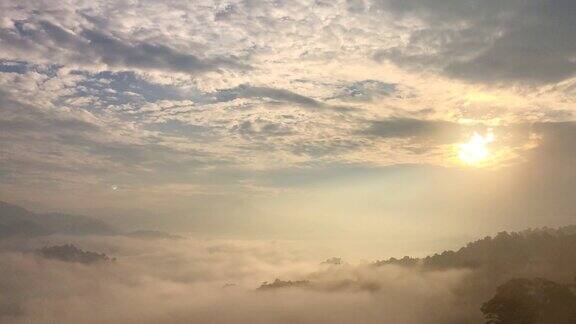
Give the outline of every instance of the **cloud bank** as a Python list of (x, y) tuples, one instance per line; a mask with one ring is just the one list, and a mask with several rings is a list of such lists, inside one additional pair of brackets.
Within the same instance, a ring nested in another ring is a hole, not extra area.
[[(233, 243), (190, 240), (165, 242), (114, 238), (74, 238), (77, 243), (118, 256), (118, 260), (110, 264), (92, 264), (88, 265), (45, 259), (30, 254), (3, 250), (1, 262), (5, 271), (0, 283), (6, 293), (0, 300), (0, 319), (12, 323), (40, 323), (53, 320), (62, 323), (119, 321), (125, 323), (184, 323), (209, 321), (213, 323), (291, 323), (351, 323), (360, 320), (365, 323), (378, 323), (385, 321), (400, 323), (449, 323), (470, 316), (453, 308), (456, 298), (446, 289), (456, 284), (461, 276), (459, 272), (424, 275), (396, 268), (373, 270), (366, 267), (344, 269), (329, 273), (324, 280), (337, 282), (349, 277), (361, 282), (366, 287), (379, 287), (378, 292), (367, 289), (318, 290), (290, 289), (283, 291), (255, 291), (260, 282), (278, 275), (298, 277), (319, 267), (302, 256), (280, 244), (260, 243)], [(41, 242), (28, 241), (25, 245), (34, 246)], [(51, 241), (70, 240), (69, 238), (50, 238)]]

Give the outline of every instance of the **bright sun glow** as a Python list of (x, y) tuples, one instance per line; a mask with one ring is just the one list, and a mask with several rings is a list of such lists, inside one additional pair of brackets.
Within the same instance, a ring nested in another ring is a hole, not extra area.
[(490, 157), (490, 152), (488, 146), (488, 144), (494, 141), (494, 136), (490, 130), (485, 137), (475, 132), (467, 143), (463, 143), (458, 145), (458, 155), (460, 160), (465, 163), (469, 165), (476, 165), (480, 164), (485, 161)]

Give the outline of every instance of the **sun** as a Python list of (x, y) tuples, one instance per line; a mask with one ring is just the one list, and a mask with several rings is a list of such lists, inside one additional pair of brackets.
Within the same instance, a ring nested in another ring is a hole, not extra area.
[(466, 164), (475, 166), (479, 165), (488, 160), (491, 154), (488, 145), (489, 144), (494, 141), (494, 137), (493, 132), (489, 131), (485, 136), (480, 135), (479, 133), (475, 132), (474, 133), (468, 142), (464, 143), (458, 145), (458, 156), (461, 161)]

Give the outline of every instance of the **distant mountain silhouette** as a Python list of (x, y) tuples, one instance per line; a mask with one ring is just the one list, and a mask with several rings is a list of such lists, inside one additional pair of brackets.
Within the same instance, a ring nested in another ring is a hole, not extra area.
[(89, 251), (85, 251), (71, 244), (64, 245), (45, 247), (36, 251), (38, 255), (48, 259), (52, 259), (67, 262), (74, 262), (86, 264), (91, 264), (101, 262), (108, 262), (116, 260), (110, 258), (106, 255), (102, 253), (98, 253)]
[(19, 206), (0, 201), (0, 238), (4, 238), (18, 236), (37, 236), (53, 234), (64, 234), (85, 235), (89, 234), (98, 235), (108, 235), (117, 234), (117, 231), (111, 226), (103, 221), (88, 217), (79, 215), (73, 215), (58, 213), (50, 213), (40, 214), (29, 211)]

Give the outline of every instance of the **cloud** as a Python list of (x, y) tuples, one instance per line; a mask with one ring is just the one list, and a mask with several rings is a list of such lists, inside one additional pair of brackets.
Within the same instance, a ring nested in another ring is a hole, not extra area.
[[(45, 91), (31, 88), (41, 94), (36, 97), (29, 97), (22, 93), (27, 91), (22, 84), (15, 82), (11, 92), (0, 91), (0, 124), (5, 131), (0, 136), (8, 144), (2, 147), (2, 176), (7, 183), (18, 183), (29, 190), (50, 189), (55, 193), (57, 189), (71, 185), (87, 188), (98, 183), (107, 184), (109, 177), (115, 177), (117, 181), (130, 179), (132, 185), (147, 183), (158, 183), (162, 178), (174, 180), (174, 170), (185, 171), (198, 170), (207, 165), (201, 160), (209, 158), (212, 166), (221, 164), (208, 157), (209, 153), (197, 148), (180, 147), (178, 142), (172, 142), (168, 137), (158, 138), (154, 132), (148, 132), (110, 116), (103, 116), (102, 112), (95, 109), (91, 112), (59, 105), (58, 88)], [(46, 92), (52, 94), (51, 98), (43, 97)], [(190, 177), (198, 177), (193, 171)], [(158, 172), (150, 174), (149, 169)]]
[(24, 103), (14, 98), (14, 96), (0, 89), (0, 105), (2, 108), (0, 115), (0, 121), (3, 125), (3, 128), (12, 132), (21, 132), (33, 129), (37, 129), (41, 128), (45, 131), (59, 131), (64, 132), (68, 131), (75, 132), (98, 132), (99, 126), (93, 122), (83, 118), (82, 114), (75, 115), (62, 113), (55, 111), (45, 110), (30, 104)]
[(97, 31), (87, 29), (82, 31), (81, 34), (90, 43), (90, 47), (94, 49), (95, 53), (99, 54), (99, 59), (104, 63), (111, 66), (120, 66), (150, 69), (155, 69), (176, 72), (185, 72), (192, 73), (213, 70), (219, 67), (236, 68), (245, 68), (247, 67), (231, 59), (219, 59), (202, 60), (193, 55), (179, 52), (167, 46), (145, 42), (134, 44), (127, 44), (117, 39)]
[[(380, 323), (384, 321), (411, 324), (426, 322), (439, 323), (466, 318), (465, 312), (455, 310), (453, 297), (446, 289), (458, 281), (459, 275), (448, 273), (427, 276), (392, 268), (371, 269), (364, 266), (326, 272), (323, 276), (326, 284), (333, 280), (352, 278), (364, 283), (381, 286), (383, 292), (344, 290), (328, 291), (286, 290), (263, 292), (255, 291), (261, 282), (274, 276), (299, 277), (320, 269), (318, 264), (302, 253), (302, 249), (289, 242), (245, 242), (207, 241), (190, 239), (166, 242), (122, 238), (50, 237), (51, 243), (58, 244), (66, 240), (72, 240), (84, 249), (100, 251), (117, 258), (116, 262), (85, 265), (45, 259), (4, 247), (0, 264), (4, 270), (0, 285), (12, 293), (0, 297), (0, 319), (14, 323), (38, 323), (53, 320), (63, 323), (98, 323), (111, 320), (127, 323), (182, 323), (197, 322), (228, 323), (232, 321), (240, 323), (352, 323), (360, 320), (364, 323)], [(41, 242), (25, 241), (18, 249), (35, 248)], [(409, 310), (405, 306), (410, 299)]]
[(389, 0), (337, 1), (333, 3), (305, 3), (298, 4), (236, 1), (224, 4), (215, 3), (195, 4), (185, 2), (132, 4), (121, 3), (105, 5), (44, 1), (34, 5), (29, 4), (17, 6), (10, 2), (2, 8), (5, 13), (0, 30), (4, 54), (13, 59), (28, 59), (58, 64), (103, 65), (120, 69), (125, 68), (151, 71), (180, 72), (196, 75), (208, 71), (227, 70), (241, 72), (262, 70), (265, 74), (274, 63), (289, 65), (295, 60), (304, 65), (317, 58), (326, 63), (332, 60), (343, 64), (372, 56), (379, 60), (389, 60), (403, 67), (434, 72), (469, 81), (489, 84), (506, 82), (532, 84), (554, 83), (571, 78), (576, 70), (573, 58), (576, 49), (573, 35), (576, 27), (571, 17), (576, 9), (570, 0), (549, 2), (512, 0), (505, 3), (494, 1), (465, 2), (450, 0)]
[(398, 86), (399, 85), (382, 82), (377, 80), (362, 80), (343, 86), (335, 96), (329, 99), (339, 99), (347, 101), (369, 102), (378, 100), (384, 97), (390, 97), (400, 90)]
[(216, 93), (216, 97), (218, 101), (222, 102), (234, 100), (238, 98), (264, 98), (276, 101), (296, 104), (305, 108), (316, 110), (332, 109), (338, 112), (347, 112), (353, 110), (352, 108), (341, 106), (332, 106), (324, 103), (312, 98), (298, 94), (288, 90), (275, 88), (244, 84), (234, 88), (221, 90)]
[(263, 137), (283, 136), (290, 135), (294, 132), (291, 129), (287, 128), (280, 124), (276, 123), (269, 122), (259, 119), (253, 122), (249, 120), (244, 121), (236, 127), (239, 133), (244, 136), (252, 138), (252, 137), (265, 136)]
[(376, 57), (380, 59), (388, 59), (402, 66), (423, 67), (436, 69), (449, 76), (486, 84), (512, 82), (531, 84), (555, 83), (572, 77), (576, 71), (576, 64), (572, 58), (576, 52), (575, 40), (576, 22), (571, 18), (576, 11), (576, 6), (573, 1), (508, 1), (504, 3), (495, 1), (484, 1), (468, 2), (445, 0), (422, 1), (418, 0), (401, 1), (393, 0), (375, 1), (372, 9), (380, 13), (388, 12), (399, 19), (419, 19), (422, 23), (421, 27), (410, 30), (407, 44), (388, 48), (377, 53)]
[[(355, 265), (345, 262), (319, 263), (327, 254), (320, 256), (307, 242), (297, 241), (232, 240), (187, 238), (175, 240), (145, 240), (120, 236), (47, 236), (36, 239), (0, 240), (0, 265), (4, 272), (0, 279), (0, 321), (12, 323), (43, 323), (48, 320), (60, 323), (99, 323), (111, 321), (126, 323), (188, 323), (192, 322), (235, 323), (368, 323), (392, 322), (401, 324), (481, 322), (480, 306), (494, 294), (498, 285), (518, 276), (544, 277), (565, 282), (572, 279), (573, 258), (562, 258), (549, 251), (559, 244), (563, 246), (561, 253), (569, 253), (574, 236), (574, 227), (565, 227), (560, 233), (550, 229), (531, 230), (520, 233), (502, 233), (470, 243), (456, 252), (446, 251), (410, 265), (399, 266), (364, 262)], [(116, 258), (115, 262), (97, 262), (83, 263), (69, 262), (71, 255), (92, 259)], [(60, 246), (44, 249), (45, 257), (33, 252), (47, 244)], [(282, 277), (259, 290), (263, 282), (269, 281)], [(428, 266), (420, 266), (420, 262), (427, 262)], [(82, 251), (96, 251), (100, 254)]]
[(268, 98), (276, 100), (296, 103), (308, 107), (317, 108), (322, 106), (322, 104), (311, 98), (300, 95), (287, 90), (264, 87), (255, 87), (246, 85), (242, 85), (235, 89), (232, 89), (222, 92), (222, 96), (230, 95), (231, 97), (256, 98)]
[(360, 132), (363, 134), (383, 138), (417, 139), (419, 141), (427, 141), (441, 143), (452, 143), (457, 141), (461, 136), (462, 127), (455, 123), (447, 121), (435, 120), (427, 120), (408, 118), (402, 118), (402, 117), (370, 121), (369, 126)]
[(6, 28), (0, 29), (0, 39), (4, 45), (4, 52), (20, 58), (24, 57), (42, 62), (51, 59), (51, 63), (68, 64), (77, 64), (88, 66), (101, 64), (114, 68), (132, 68), (146, 70), (189, 73), (199, 73), (216, 70), (220, 68), (237, 69), (247, 69), (248, 66), (232, 58), (200, 58), (195, 55), (179, 51), (166, 45), (144, 41), (129, 41), (111, 35), (106, 32), (85, 27), (80, 27), (75, 31), (67, 30), (47, 20), (31, 20), (29, 21), (15, 21), (12, 29)]
[(5, 73), (14, 73), (25, 74), (28, 70), (28, 66), (26, 62), (20, 61), (0, 60), (0, 72)]
[(74, 71), (74, 73), (86, 77), (78, 83), (74, 94), (65, 97), (63, 100), (69, 100), (75, 98), (96, 97), (90, 103), (91, 107), (87, 107), (86, 109), (94, 110), (103, 106), (131, 104), (135, 105), (164, 100), (182, 101), (193, 97), (194, 94), (179, 87), (154, 83), (147, 80), (133, 71), (124, 71), (120, 72), (104, 71), (92, 74), (85, 71)]

